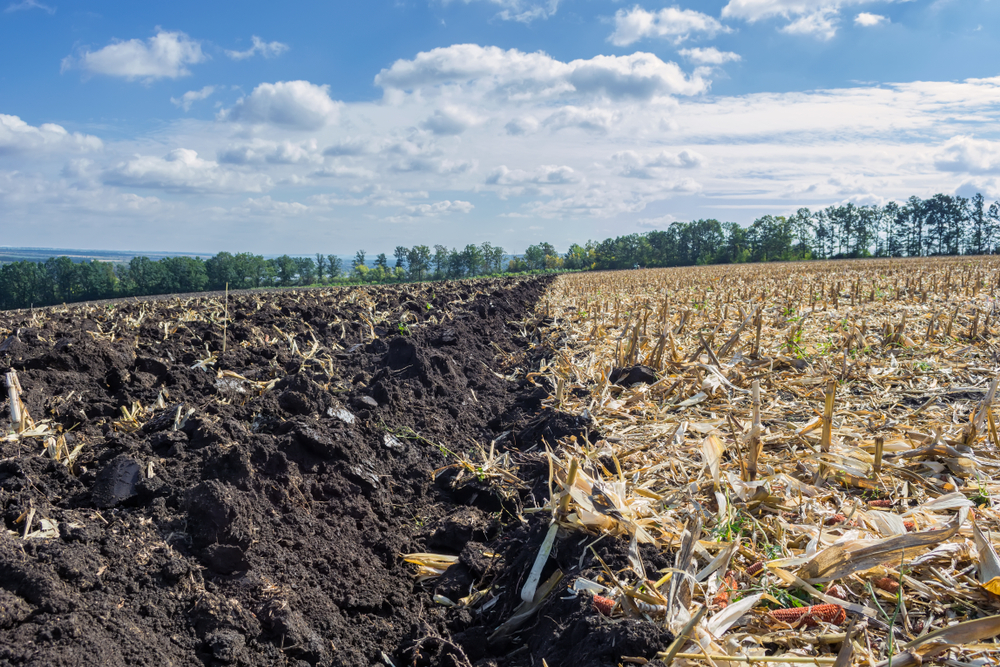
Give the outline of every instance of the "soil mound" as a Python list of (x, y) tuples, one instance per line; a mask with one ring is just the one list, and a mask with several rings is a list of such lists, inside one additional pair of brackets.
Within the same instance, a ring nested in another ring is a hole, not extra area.
[[(18, 371), (25, 406), (37, 423), (45, 418), (59, 440), (55, 456), (36, 439), (0, 443), (0, 665), (529, 665), (614, 665), (623, 652), (646, 656), (669, 640), (648, 627), (596, 617), (583, 599), (550, 601), (520, 632), (491, 642), (486, 640), (511, 613), (541, 537), (543, 521), (519, 519), (520, 507), (542, 501), (546, 471), (532, 451), (545, 439), (594, 436), (586, 419), (541, 407), (547, 391), (521, 379), (540, 356), (525, 325), (548, 279), (486, 281), (237, 297), (229, 300), (226, 325), (217, 302), (180, 299), (0, 315), (0, 371)], [(493, 444), (498, 453), (509, 450), (527, 483), (515, 492), (498, 488), (459, 465)], [(431, 551), (454, 553), (460, 561), (434, 582), (417, 584), (401, 553)], [(447, 608), (432, 602), (434, 593), (456, 600), (490, 586), (497, 600), (485, 610)], [(548, 566), (575, 569), (582, 553), (566, 547)], [(609, 565), (628, 562), (624, 546), (607, 543), (601, 552)]]

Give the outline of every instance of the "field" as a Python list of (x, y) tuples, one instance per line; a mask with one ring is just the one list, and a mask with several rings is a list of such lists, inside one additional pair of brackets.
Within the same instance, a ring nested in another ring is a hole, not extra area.
[(997, 374), (999, 261), (988, 257), (658, 269), (532, 278), (167, 299), (0, 313), (0, 371), (13, 370), (0, 461), (0, 665), (477, 665), (762, 664), (913, 665), (939, 658), (961, 665), (995, 664), (1000, 563), (992, 543), (1000, 448), (993, 413)]

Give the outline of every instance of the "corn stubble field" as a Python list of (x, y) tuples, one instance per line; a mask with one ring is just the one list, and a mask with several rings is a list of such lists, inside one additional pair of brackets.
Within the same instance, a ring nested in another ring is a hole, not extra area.
[(554, 279), (509, 279), (140, 302), (0, 314), (0, 370), (10, 370), (9, 426), (0, 450), (0, 664), (677, 665), (989, 665), (1000, 659), (1000, 562), (995, 551), (998, 437), (993, 408), (998, 376), (1000, 260), (981, 257), (725, 266), (564, 275)]

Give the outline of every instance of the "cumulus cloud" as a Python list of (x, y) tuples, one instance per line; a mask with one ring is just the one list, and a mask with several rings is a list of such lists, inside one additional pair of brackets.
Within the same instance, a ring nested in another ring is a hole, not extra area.
[(36, 0), (23, 0), (22, 2), (12, 3), (4, 10), (4, 13), (9, 13), (31, 9), (39, 9), (51, 15), (55, 13), (56, 9), (55, 8), (41, 3)]
[(201, 48), (200, 42), (193, 40), (181, 32), (171, 32), (160, 30), (156, 35), (145, 41), (134, 39), (126, 41), (117, 41), (96, 51), (85, 50), (77, 56), (67, 56), (62, 62), (62, 71), (76, 68), (88, 73), (122, 77), (129, 80), (142, 79), (149, 81), (162, 78), (177, 78), (189, 75), (190, 71), (186, 66), (200, 63), (207, 59)]
[(663, 178), (667, 169), (689, 169), (701, 166), (704, 161), (704, 157), (695, 151), (684, 150), (676, 154), (665, 151), (651, 156), (645, 156), (630, 150), (615, 153), (611, 158), (621, 166), (620, 175), (629, 178), (656, 179)]
[(682, 49), (678, 51), (679, 55), (686, 58), (692, 62), (699, 65), (708, 65), (715, 66), (722, 65), (728, 62), (737, 62), (742, 60), (741, 55), (731, 52), (720, 51), (714, 47), (708, 47), (706, 48), (700, 48)]
[(540, 124), (538, 120), (531, 116), (525, 116), (511, 119), (504, 127), (506, 133), (512, 135), (523, 135), (533, 133), (539, 128)]
[(934, 157), (934, 163), (937, 169), (944, 171), (977, 174), (1000, 173), (1000, 142), (978, 140), (969, 135), (960, 135), (948, 140)]
[(328, 178), (356, 178), (373, 179), (377, 176), (374, 171), (361, 167), (337, 165), (332, 165), (313, 172), (313, 176)]
[(453, 213), (467, 213), (475, 208), (473, 204), (467, 201), (455, 200), (452, 201), (447, 200), (429, 204), (419, 204), (406, 207), (405, 211), (407, 215), (415, 217), (436, 217)]
[(671, 214), (664, 215), (653, 218), (641, 218), (636, 221), (636, 225), (641, 228), (648, 229), (666, 229), (679, 220), (677, 217)]
[(416, 157), (396, 161), (390, 165), (390, 170), (397, 173), (420, 172), (442, 175), (455, 175), (469, 172), (476, 168), (476, 161), (460, 159), (455, 160), (432, 157)]
[(341, 103), (330, 99), (328, 85), (321, 86), (302, 80), (259, 84), (250, 95), (241, 97), (232, 108), (222, 112), (219, 119), (277, 125), (296, 130), (317, 130), (337, 119)]
[(569, 166), (561, 165), (542, 165), (532, 170), (511, 170), (505, 165), (501, 165), (490, 173), (485, 182), (491, 185), (516, 186), (532, 184), (537, 185), (559, 185), (575, 183), (581, 180), (581, 176)]
[(261, 139), (255, 139), (251, 142), (230, 146), (218, 153), (218, 162), (243, 165), (258, 164), (282, 164), (287, 165), (294, 164), (321, 163), (322, 159), (315, 139), (297, 143), (286, 140), (278, 142)]
[(265, 42), (255, 35), (252, 35), (252, 47), (246, 51), (229, 50), (225, 50), (226, 55), (233, 60), (243, 60), (251, 57), (259, 53), (266, 58), (277, 57), (291, 48), (286, 44), (277, 41), (271, 42)]
[(454, 107), (447, 107), (435, 111), (432, 116), (421, 123), (420, 127), (428, 130), (437, 135), (458, 135), (480, 123), (481, 119), (467, 110)]
[(708, 84), (697, 73), (688, 77), (676, 63), (663, 61), (653, 54), (640, 52), (622, 56), (596, 56), (590, 59), (561, 62), (542, 52), (529, 53), (471, 44), (460, 44), (419, 53), (413, 60), (399, 60), (376, 76), (375, 83), (386, 91), (386, 97), (393, 101), (408, 93), (419, 93), (425, 97), (440, 92), (466, 92), (498, 97), (514, 102), (527, 102), (569, 97), (647, 100), (658, 96), (698, 94), (707, 90)]
[(301, 203), (275, 200), (266, 195), (258, 198), (249, 198), (241, 205), (232, 209), (233, 213), (242, 215), (265, 216), (280, 216), (284, 217), (303, 214), (309, 211), (310, 207)]
[(864, 27), (873, 27), (890, 21), (886, 16), (865, 12), (862, 12), (857, 15), (854, 20), (855, 24)]
[(566, 128), (576, 128), (590, 132), (603, 134), (608, 132), (620, 118), (620, 113), (602, 108), (580, 108), (572, 106), (566, 106), (553, 113), (544, 120), (543, 125), (557, 131)]
[(710, 38), (721, 32), (729, 32), (728, 28), (711, 16), (692, 10), (675, 7), (664, 8), (656, 12), (651, 12), (635, 5), (631, 10), (619, 9), (615, 15), (615, 29), (608, 40), (618, 46), (626, 46), (645, 38), (651, 37), (669, 40), (679, 44), (697, 34)]
[[(734, 18), (746, 20), (751, 23), (763, 19), (780, 17), (791, 21), (780, 30), (793, 34), (812, 35), (824, 39), (831, 39), (835, 34), (841, 8), (845, 6), (871, 3), (875, 0), (730, 0), (721, 13), (722, 18)], [(862, 12), (854, 21), (860, 25), (870, 26), (879, 23), (884, 17)], [(894, 0), (881, 0), (889, 2)]]
[(153, 156), (137, 156), (121, 163), (103, 173), (103, 180), (106, 184), (199, 193), (259, 192), (271, 186), (270, 178), (263, 174), (246, 174), (222, 168), (218, 162), (201, 159), (195, 150), (180, 148), (172, 151), (162, 158)]
[(216, 87), (210, 85), (196, 91), (189, 91), (185, 93), (179, 98), (170, 97), (170, 101), (176, 106), (181, 107), (186, 111), (189, 111), (194, 102), (206, 99), (214, 93)]
[[(503, 20), (511, 20), (525, 23), (529, 23), (537, 19), (545, 19), (555, 14), (560, 0), (487, 0), (500, 8), (497, 16)], [(464, 0), (467, 5), (473, 0)], [(446, 5), (449, 0), (445, 0)]]
[(355, 156), (373, 153), (376, 149), (369, 139), (361, 137), (350, 137), (339, 140), (323, 150), (323, 155), (330, 156)]
[(813, 36), (826, 40), (832, 39), (836, 33), (836, 25), (837, 21), (836, 10), (832, 9), (823, 9), (800, 17), (780, 29), (784, 33), (799, 35)]
[(37, 127), (30, 125), (17, 116), (0, 114), (0, 155), (31, 153), (42, 151), (47, 152), (83, 152), (102, 150), (103, 145), (100, 139), (94, 136), (78, 133), (71, 133), (58, 124), (44, 123)]

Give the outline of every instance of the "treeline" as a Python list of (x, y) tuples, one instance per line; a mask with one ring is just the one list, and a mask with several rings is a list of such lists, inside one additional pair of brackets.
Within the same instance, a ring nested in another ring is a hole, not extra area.
[(703, 264), (878, 257), (912, 257), (937, 255), (994, 254), (1000, 244), (1000, 203), (988, 204), (980, 193), (971, 198), (939, 194), (925, 200), (913, 196), (904, 203), (890, 202), (883, 206), (846, 204), (813, 211), (803, 207), (791, 216), (764, 215), (747, 227), (732, 222), (722, 223), (713, 219), (673, 223), (667, 229), (623, 236), (583, 245), (574, 244), (561, 258), (545, 247), (546, 267), (555, 268), (619, 269), (623, 268), (684, 266)]
[(20, 261), (0, 265), (0, 310), (123, 297), (233, 289), (304, 286), (323, 284), (379, 283), (434, 279), (454, 279), (502, 273), (507, 269), (505, 249), (486, 242), (478, 246), (471, 244), (460, 250), (443, 246), (397, 247), (392, 261), (383, 253), (369, 261), (364, 250), (359, 250), (348, 267), (339, 256), (318, 254), (313, 257), (293, 257), (286, 255), (271, 259), (249, 253), (222, 252), (206, 260), (194, 257), (168, 257), (155, 261), (143, 256), (134, 257), (127, 264), (93, 260), (75, 264), (69, 257), (53, 257), (44, 262)]
[(359, 250), (348, 267), (338, 256), (293, 257), (286, 255), (271, 259), (249, 253), (220, 253), (211, 258), (169, 257), (157, 261), (135, 256), (128, 264), (94, 261), (75, 263), (63, 256), (40, 262), (23, 261), (0, 265), (0, 310), (96, 299), (215, 290), (322, 284), (372, 283), (453, 279), (536, 270), (579, 270), (818, 259), (976, 254), (994, 254), (1000, 246), (1000, 203), (987, 204), (982, 194), (969, 198), (939, 194), (927, 199), (912, 197), (904, 203), (890, 202), (883, 206), (846, 204), (815, 211), (803, 208), (791, 216), (762, 216), (748, 227), (712, 219), (673, 223), (666, 229), (573, 245), (562, 255), (550, 243), (531, 244), (521, 256), (509, 256), (503, 248), (487, 243), (457, 249), (439, 245), (397, 246), (391, 258), (383, 253), (369, 260), (364, 250)]

